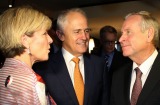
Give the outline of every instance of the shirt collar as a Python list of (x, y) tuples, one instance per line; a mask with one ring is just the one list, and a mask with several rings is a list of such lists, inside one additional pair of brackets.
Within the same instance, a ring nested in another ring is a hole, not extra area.
[[(158, 54), (158, 52), (156, 49), (151, 56), (140, 65), (139, 68), (143, 74), (144, 75), (148, 74), (147, 73), (147, 71), (148, 73), (153, 64)], [(133, 63), (133, 71), (137, 66), (138, 68), (138, 66), (134, 61)]]
[(113, 56), (114, 54), (114, 49), (113, 51), (109, 53), (105, 53), (103, 50), (102, 55), (103, 56), (108, 55), (109, 56)]
[[(65, 49), (62, 47), (62, 53), (64, 58), (66, 62), (70, 62), (72, 59), (72, 58), (76, 57), (74, 56)], [(83, 61), (83, 55), (78, 57), (80, 60), (81, 61)]]

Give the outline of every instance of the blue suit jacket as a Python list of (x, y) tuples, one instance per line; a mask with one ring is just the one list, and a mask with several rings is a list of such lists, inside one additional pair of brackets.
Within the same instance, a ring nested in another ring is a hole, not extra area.
[[(60, 51), (55, 54), (51, 55), (50, 54), (50, 58), (47, 64), (47, 66), (45, 72), (44, 79), (49, 93), (53, 98), (58, 105), (78, 105), (78, 101), (75, 93), (74, 88), (69, 75), (63, 56), (61, 51)], [(109, 105), (107, 104), (108, 100), (108, 96), (106, 82), (108, 81), (105, 81), (107, 77), (105, 77), (106, 75), (103, 68), (104, 67), (101, 59), (95, 56), (91, 55), (84, 55), (84, 64), (85, 82), (85, 90), (84, 101), (84, 105)]]

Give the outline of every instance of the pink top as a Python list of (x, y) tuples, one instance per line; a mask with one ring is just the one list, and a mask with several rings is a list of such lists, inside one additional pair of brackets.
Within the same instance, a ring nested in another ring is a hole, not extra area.
[(6, 60), (3, 67), (1, 68), (0, 73), (0, 105), (16, 105), (14, 104), (23, 105), (40, 105), (40, 103), (37, 92), (36, 87), (37, 79), (35, 74), (34, 71), (25, 64), (22, 62), (13, 58), (6, 58)]

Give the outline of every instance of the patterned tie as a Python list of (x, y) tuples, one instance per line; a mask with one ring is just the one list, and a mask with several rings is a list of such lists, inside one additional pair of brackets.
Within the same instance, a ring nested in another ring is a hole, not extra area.
[(135, 67), (136, 75), (136, 79), (133, 87), (131, 99), (131, 105), (136, 105), (139, 95), (142, 89), (142, 83), (141, 79), (142, 73), (138, 67), (136, 69)]
[(109, 60), (109, 55), (106, 54), (105, 57), (105, 70), (108, 71), (109, 71), (109, 63), (108, 58)]
[(79, 61), (80, 59), (76, 57), (77, 58), (73, 58), (72, 61), (75, 62), (74, 77), (74, 87), (75, 91), (79, 104), (79, 105), (83, 105), (84, 95), (84, 85), (82, 76), (80, 72), (79, 65)]

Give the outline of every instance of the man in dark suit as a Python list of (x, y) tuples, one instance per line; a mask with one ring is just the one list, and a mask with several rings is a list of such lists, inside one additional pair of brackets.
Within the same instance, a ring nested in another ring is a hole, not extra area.
[(150, 15), (151, 14), (145, 11), (141, 11), (136, 13), (131, 13), (127, 15), (121, 29), (122, 33), (122, 35), (119, 40), (120, 43), (122, 47), (123, 53), (124, 56), (128, 56), (133, 62), (128, 63), (118, 70), (113, 74), (112, 82), (111, 101), (111, 105), (160, 105), (160, 55), (156, 49), (159, 45), (159, 25), (156, 19)]
[[(128, 57), (124, 57), (121, 52), (116, 49), (120, 49), (119, 47), (120, 47), (117, 41), (117, 30), (112, 26), (107, 25), (103, 27), (100, 30), (100, 45), (99, 50), (98, 48), (96, 52), (92, 51), (92, 54), (98, 55), (99, 56), (108, 64), (106, 65), (109, 73), (110, 79), (112, 76), (113, 72), (119, 68), (120, 67), (127, 62), (131, 61), (130, 60)], [(107, 59), (107, 63), (106, 61)], [(117, 45), (117, 48), (116, 47)]]
[[(109, 80), (109, 90), (111, 85), (112, 77), (113, 73), (119, 68), (131, 60), (127, 57), (124, 57), (122, 54), (122, 52), (118, 51), (116, 47), (114, 46), (117, 45), (118, 47), (117, 38), (117, 30), (112, 26), (107, 25), (103, 27), (100, 30), (100, 45), (101, 45), (99, 49), (98, 50), (94, 52), (94, 51), (91, 53), (97, 55), (101, 57), (105, 64), (105, 65), (104, 69), (108, 72)], [(109, 91), (110, 94), (110, 89)]]
[[(97, 57), (92, 55), (87, 54), (83, 54), (87, 51), (90, 36), (89, 35), (90, 30), (85, 13), (80, 9), (71, 9), (66, 11), (65, 11), (60, 14), (57, 19), (57, 23), (58, 27), (57, 34), (59, 38), (62, 42), (62, 49), (60, 50), (55, 54), (50, 54), (50, 57), (48, 62), (48, 66), (45, 71), (46, 71), (44, 78), (48, 91), (58, 105), (107, 105), (108, 100), (107, 93), (106, 82), (104, 78), (106, 78), (104, 74), (103, 67), (104, 66), (100, 58)], [(80, 88), (80, 86), (78, 90), (82, 90), (82, 92), (81, 96), (83, 96), (82, 101), (82, 103), (80, 99), (79, 101), (79, 96), (75, 90), (76, 78), (75, 80), (74, 72), (75, 64), (72, 60), (72, 58), (76, 58), (80, 59), (79, 63), (79, 67), (82, 80), (83, 81), (84, 89)]]

